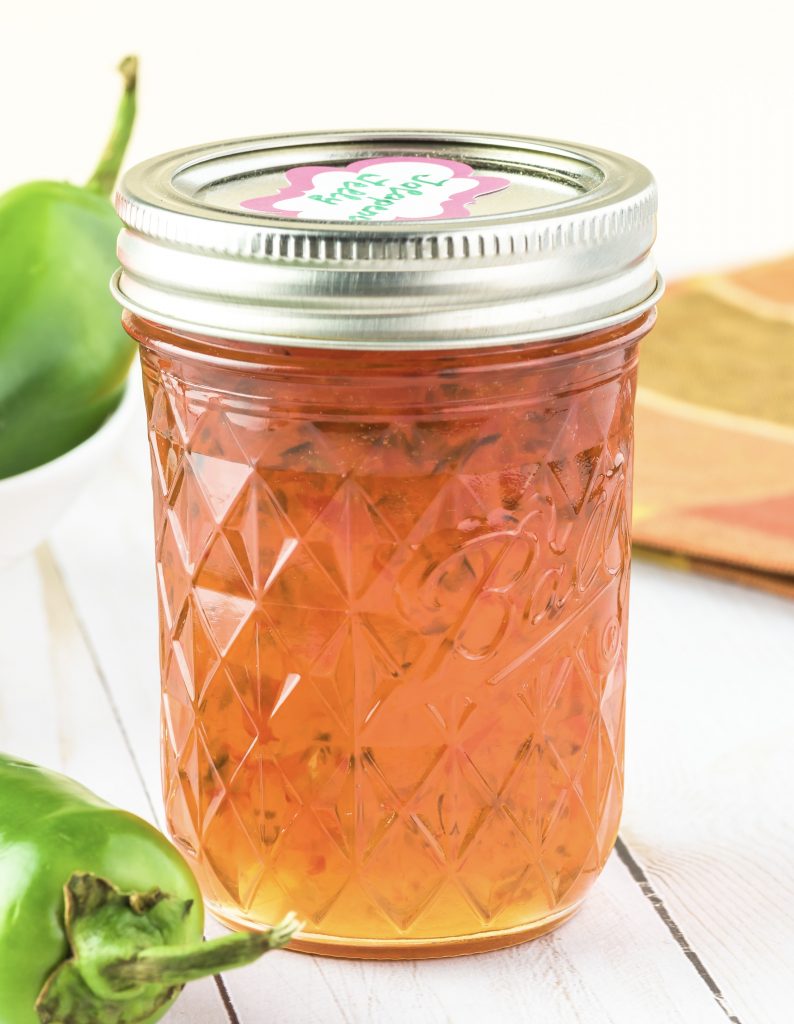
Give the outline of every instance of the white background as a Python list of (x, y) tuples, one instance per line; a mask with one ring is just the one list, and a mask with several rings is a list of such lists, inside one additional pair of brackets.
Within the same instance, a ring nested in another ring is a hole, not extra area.
[(750, 3), (547, 0), (272, 0), (181, 3), (170, 0), (72, 0), (36, 0), (7, 6), (0, 35), (0, 190), (32, 177), (86, 179), (101, 148), (119, 95), (114, 66), (128, 51), (141, 56), (140, 113), (128, 163), (185, 144), (264, 133), (346, 127), (458, 128), (533, 134), (585, 142), (627, 152), (650, 165), (661, 189), (659, 261), (666, 276), (734, 265), (794, 249), (794, 146), (792, 20), (786, 0), (760, 0)]

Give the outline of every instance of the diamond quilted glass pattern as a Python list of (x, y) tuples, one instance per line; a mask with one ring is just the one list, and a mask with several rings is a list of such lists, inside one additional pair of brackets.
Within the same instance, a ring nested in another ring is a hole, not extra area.
[(305, 936), (337, 943), (399, 945), (536, 932), (577, 904), (602, 868), (616, 835), (621, 806), (634, 348), (611, 344), (560, 363), (513, 351), (503, 360), (413, 355), (411, 368), (366, 352), (342, 375), (329, 356), (295, 361), (272, 353), (255, 364), (168, 358), (153, 345), (142, 350), (152, 457), (161, 630), (164, 794), (170, 831), (194, 863), (210, 905), (228, 920), (251, 925), (270, 923), (291, 908), (307, 921)]

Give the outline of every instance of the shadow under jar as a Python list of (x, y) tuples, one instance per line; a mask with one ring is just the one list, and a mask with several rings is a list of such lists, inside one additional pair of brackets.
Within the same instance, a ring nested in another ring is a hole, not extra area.
[(378, 957), (438, 956), (500, 947), (537, 936), (571, 916), (599, 874), (616, 838), (621, 809), (633, 412), (638, 342), (651, 327), (660, 286), (650, 255), (655, 219), (654, 181), (640, 164), (604, 151), (513, 138), (387, 133), (259, 139), (172, 154), (133, 168), (119, 193), (121, 271), (115, 280), (127, 330), (140, 344), (152, 456), (161, 641), (164, 798), (170, 832), (195, 869), (210, 909), (232, 927), (267, 927), (292, 908), (306, 922), (293, 947), (331, 955)]

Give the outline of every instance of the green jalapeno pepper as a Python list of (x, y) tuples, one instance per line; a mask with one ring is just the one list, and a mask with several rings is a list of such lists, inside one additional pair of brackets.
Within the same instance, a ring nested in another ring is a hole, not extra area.
[(135, 111), (136, 60), (130, 57), (120, 64), (125, 86), (111, 137), (90, 181), (83, 187), (60, 181), (34, 181), (15, 187), (0, 197), (0, 478), (23, 472), (65, 453), (95, 432), (120, 400), (135, 348), (121, 327), (117, 307), (107, 286), (116, 265), (117, 218), (109, 199), (132, 128)]
[(234, 934), (202, 943), (203, 908), (197, 884), (186, 862), (162, 834), (134, 815), (112, 807), (70, 779), (22, 761), (0, 755), (0, 1024), (149, 1024), (160, 1019), (187, 981), (251, 962), (264, 953), (287, 943), (298, 926), (290, 916), (269, 932)]

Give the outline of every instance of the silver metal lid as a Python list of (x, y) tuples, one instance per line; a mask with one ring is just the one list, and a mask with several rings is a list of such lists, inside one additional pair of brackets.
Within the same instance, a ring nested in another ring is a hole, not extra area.
[(650, 251), (655, 237), (656, 189), (649, 170), (625, 156), (585, 146), (508, 136), (399, 131), (267, 137), (212, 144), (174, 152), (142, 162), (125, 174), (115, 204), (124, 226), (117, 245), (121, 267), (111, 285), (120, 303), (140, 316), (174, 328), (214, 336), (297, 345), (381, 348), (461, 348), (566, 336), (631, 320), (656, 303), (662, 288)]

